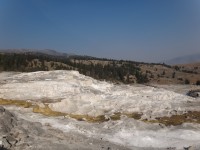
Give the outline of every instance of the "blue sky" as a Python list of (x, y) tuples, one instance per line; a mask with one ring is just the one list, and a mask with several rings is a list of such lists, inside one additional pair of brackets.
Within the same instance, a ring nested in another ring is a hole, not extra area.
[(197, 53), (200, 52), (200, 0), (0, 0), (0, 48), (16, 48), (53, 49), (70, 53), (100, 57), (123, 59), (150, 62), (158, 62), (178, 56)]

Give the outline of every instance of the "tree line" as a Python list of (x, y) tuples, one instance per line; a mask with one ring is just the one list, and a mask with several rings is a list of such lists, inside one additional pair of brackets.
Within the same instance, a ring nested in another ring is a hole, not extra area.
[[(103, 64), (99, 63), (95, 64), (91, 63), (87, 64), (76, 60), (88, 60), (91, 58), (87, 57), (63, 57), (55, 56), (40, 54), (31, 54), (25, 53), (19, 54), (14, 53), (10, 54), (0, 54), (0, 70), (3, 71), (18, 71), (22, 72), (43, 71), (49, 71), (48, 66), (46, 66), (45, 62), (50, 62), (51, 60), (51, 67), (54, 67), (55, 70), (76, 70), (80, 72), (82, 74), (92, 77), (96, 79), (111, 81), (116, 82), (130, 83), (134, 83), (135, 82), (131, 77), (135, 77), (137, 83), (144, 83), (148, 82), (148, 80), (147, 75), (142, 73), (141, 70), (136, 63), (129, 61), (122, 61), (110, 60), (109, 63), (103, 65)], [(29, 63), (31, 63), (34, 62), (34, 67), (30, 67)], [(37, 59), (40, 63), (40, 65), (36, 64), (38, 63), (33, 61)], [(60, 65), (56, 64), (56, 62), (60, 62)]]

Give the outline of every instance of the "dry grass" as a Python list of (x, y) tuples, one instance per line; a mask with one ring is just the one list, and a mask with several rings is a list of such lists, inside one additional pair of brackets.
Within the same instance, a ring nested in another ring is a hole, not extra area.
[(200, 124), (200, 112), (196, 111), (187, 111), (189, 112), (179, 115), (173, 115), (170, 117), (159, 117), (154, 119), (156, 120), (144, 120), (142, 121), (153, 123), (159, 123), (163, 124), (167, 126), (173, 125), (174, 126), (180, 125), (184, 123), (196, 123)]
[[(170, 68), (160, 65), (156, 65), (140, 64), (141, 70), (145, 75), (147, 72), (147, 77), (148, 77), (150, 81), (149, 83), (164, 84), (185, 84), (185, 79), (188, 79), (190, 82), (190, 84), (195, 84), (197, 80), (200, 80), (200, 76), (199, 74), (189, 73), (184, 72), (176, 70), (174, 67)], [(198, 73), (198, 70), (194, 70), (194, 68), (188, 68), (184, 67), (186, 68), (181, 70), (193, 71), (197, 71)], [(172, 77), (173, 75), (173, 73), (175, 73), (174, 78)], [(164, 71), (164, 75), (163, 73)]]
[(132, 118), (137, 120), (141, 119), (142, 113), (136, 113), (138, 112), (132, 113), (124, 113), (119, 112), (115, 113), (112, 115), (110, 117), (111, 120), (120, 120), (121, 118), (121, 116), (127, 116), (128, 118)]
[[(0, 105), (13, 105), (26, 108), (33, 108), (33, 112), (35, 113), (39, 113), (47, 116), (58, 117), (56, 116), (61, 116), (73, 118), (79, 121), (86, 121), (92, 123), (96, 123), (105, 122), (111, 120), (115, 121), (121, 119), (121, 116), (127, 116), (128, 118), (132, 118), (138, 120), (140, 120), (142, 115), (144, 114), (140, 113), (125, 113), (117, 112), (107, 118), (103, 115), (100, 115), (95, 117), (87, 115), (77, 114), (71, 114), (54, 111), (49, 108), (48, 104), (44, 104), (44, 107), (41, 107), (30, 102), (25, 101), (21, 100), (12, 100), (0, 99)], [(158, 117), (153, 120), (149, 120), (143, 119), (142, 121), (149, 123), (159, 123), (163, 124), (167, 126), (173, 125), (174, 126), (180, 125), (184, 123), (196, 123), (200, 124), (200, 111), (189, 111), (185, 113), (180, 115), (173, 115), (170, 117)]]
[(122, 114), (125, 115), (129, 118), (132, 118), (137, 120), (141, 119), (141, 118), (143, 114), (142, 113), (138, 113), (134, 112), (136, 113), (126, 113)]
[(48, 106), (49, 105), (45, 104), (45, 107), (41, 107), (37, 105), (36, 104), (33, 108), (33, 112), (35, 113), (39, 113), (47, 116), (55, 116), (53, 117), (58, 116), (64, 116), (67, 114), (59, 112), (51, 110)]
[(115, 113), (112, 115), (110, 117), (111, 120), (120, 120), (121, 119), (121, 115), (123, 115), (119, 112)]
[(27, 108), (32, 107), (32, 103), (30, 102), (25, 101), (21, 100), (12, 100), (0, 99), (0, 105), (13, 105), (22, 107)]
[(200, 62), (195, 62), (197, 63), (182, 64), (176, 66), (178, 66), (182, 69), (189, 70), (190, 71), (194, 71), (200, 74)]
[(104, 115), (102, 115), (94, 117), (86, 115), (75, 114), (71, 114), (59, 112), (51, 110), (48, 106), (48, 104), (45, 104), (45, 107), (41, 107), (37, 105), (33, 107), (33, 111), (34, 113), (38, 113), (48, 116), (67, 116), (71, 118), (75, 119), (79, 121), (84, 121), (91, 122), (95, 123), (93, 122), (104, 122), (109, 120), (107, 119), (106, 119)]
[(103, 122), (109, 121), (110, 120), (103, 115), (98, 116), (94, 117), (86, 115), (81, 115), (73, 114), (69, 114), (68, 116), (75, 119), (79, 121), (85, 121), (93, 123), (98, 122), (98, 123)]

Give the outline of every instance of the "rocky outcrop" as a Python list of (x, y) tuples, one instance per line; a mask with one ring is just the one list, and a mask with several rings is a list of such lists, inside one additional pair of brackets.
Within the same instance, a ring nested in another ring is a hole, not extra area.
[(195, 98), (200, 97), (200, 89), (198, 90), (190, 90), (187, 94), (187, 95)]
[(44, 125), (44, 127), (41, 123), (35, 122), (31, 122), (18, 118), (12, 113), (7, 110), (1, 106), (0, 107), (0, 150), (56, 150), (72, 150), (76, 149), (83, 150), (95, 150), (99, 149), (104, 150), (110, 149), (114, 150), (118, 149), (123, 150), (128, 149), (108, 142), (96, 139), (88, 138), (82, 135), (80, 135), (76, 133), (64, 133), (61, 131), (53, 128), (49, 125)]
[(15, 116), (13, 114), (6, 110), (2, 107), (0, 107), (0, 145), (1, 143), (0, 147), (3, 149), (10, 148), (13, 146), (17, 143), (17, 139), (13, 138), (12, 136), (8, 135), (15, 126), (17, 126), (17, 120)]

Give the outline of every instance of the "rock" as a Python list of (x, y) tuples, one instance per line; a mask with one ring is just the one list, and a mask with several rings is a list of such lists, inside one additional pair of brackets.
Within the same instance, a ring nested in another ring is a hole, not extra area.
[(200, 90), (191, 90), (186, 94), (189, 96), (196, 98), (200, 96)]
[(13, 114), (6, 110), (2, 107), (0, 105), (0, 134), (3, 135), (11, 131), (13, 127), (17, 125), (17, 120), (15, 116)]
[[(60, 130), (52, 128), (51, 126), (44, 126), (40, 123), (36, 122), (31, 122), (18, 118), (12, 113), (0, 106), (0, 150), (5, 150), (9, 149), (14, 150), (56, 150), (54, 149), (61, 150), (72, 150), (76, 149), (87, 150), (94, 150), (101, 149), (102, 145), (113, 150), (119, 149), (122, 150), (127, 150), (127, 148), (110, 143), (106, 141), (100, 140), (95, 139), (86, 137), (77, 133), (65, 133)], [(92, 145), (88, 144), (92, 142)]]

